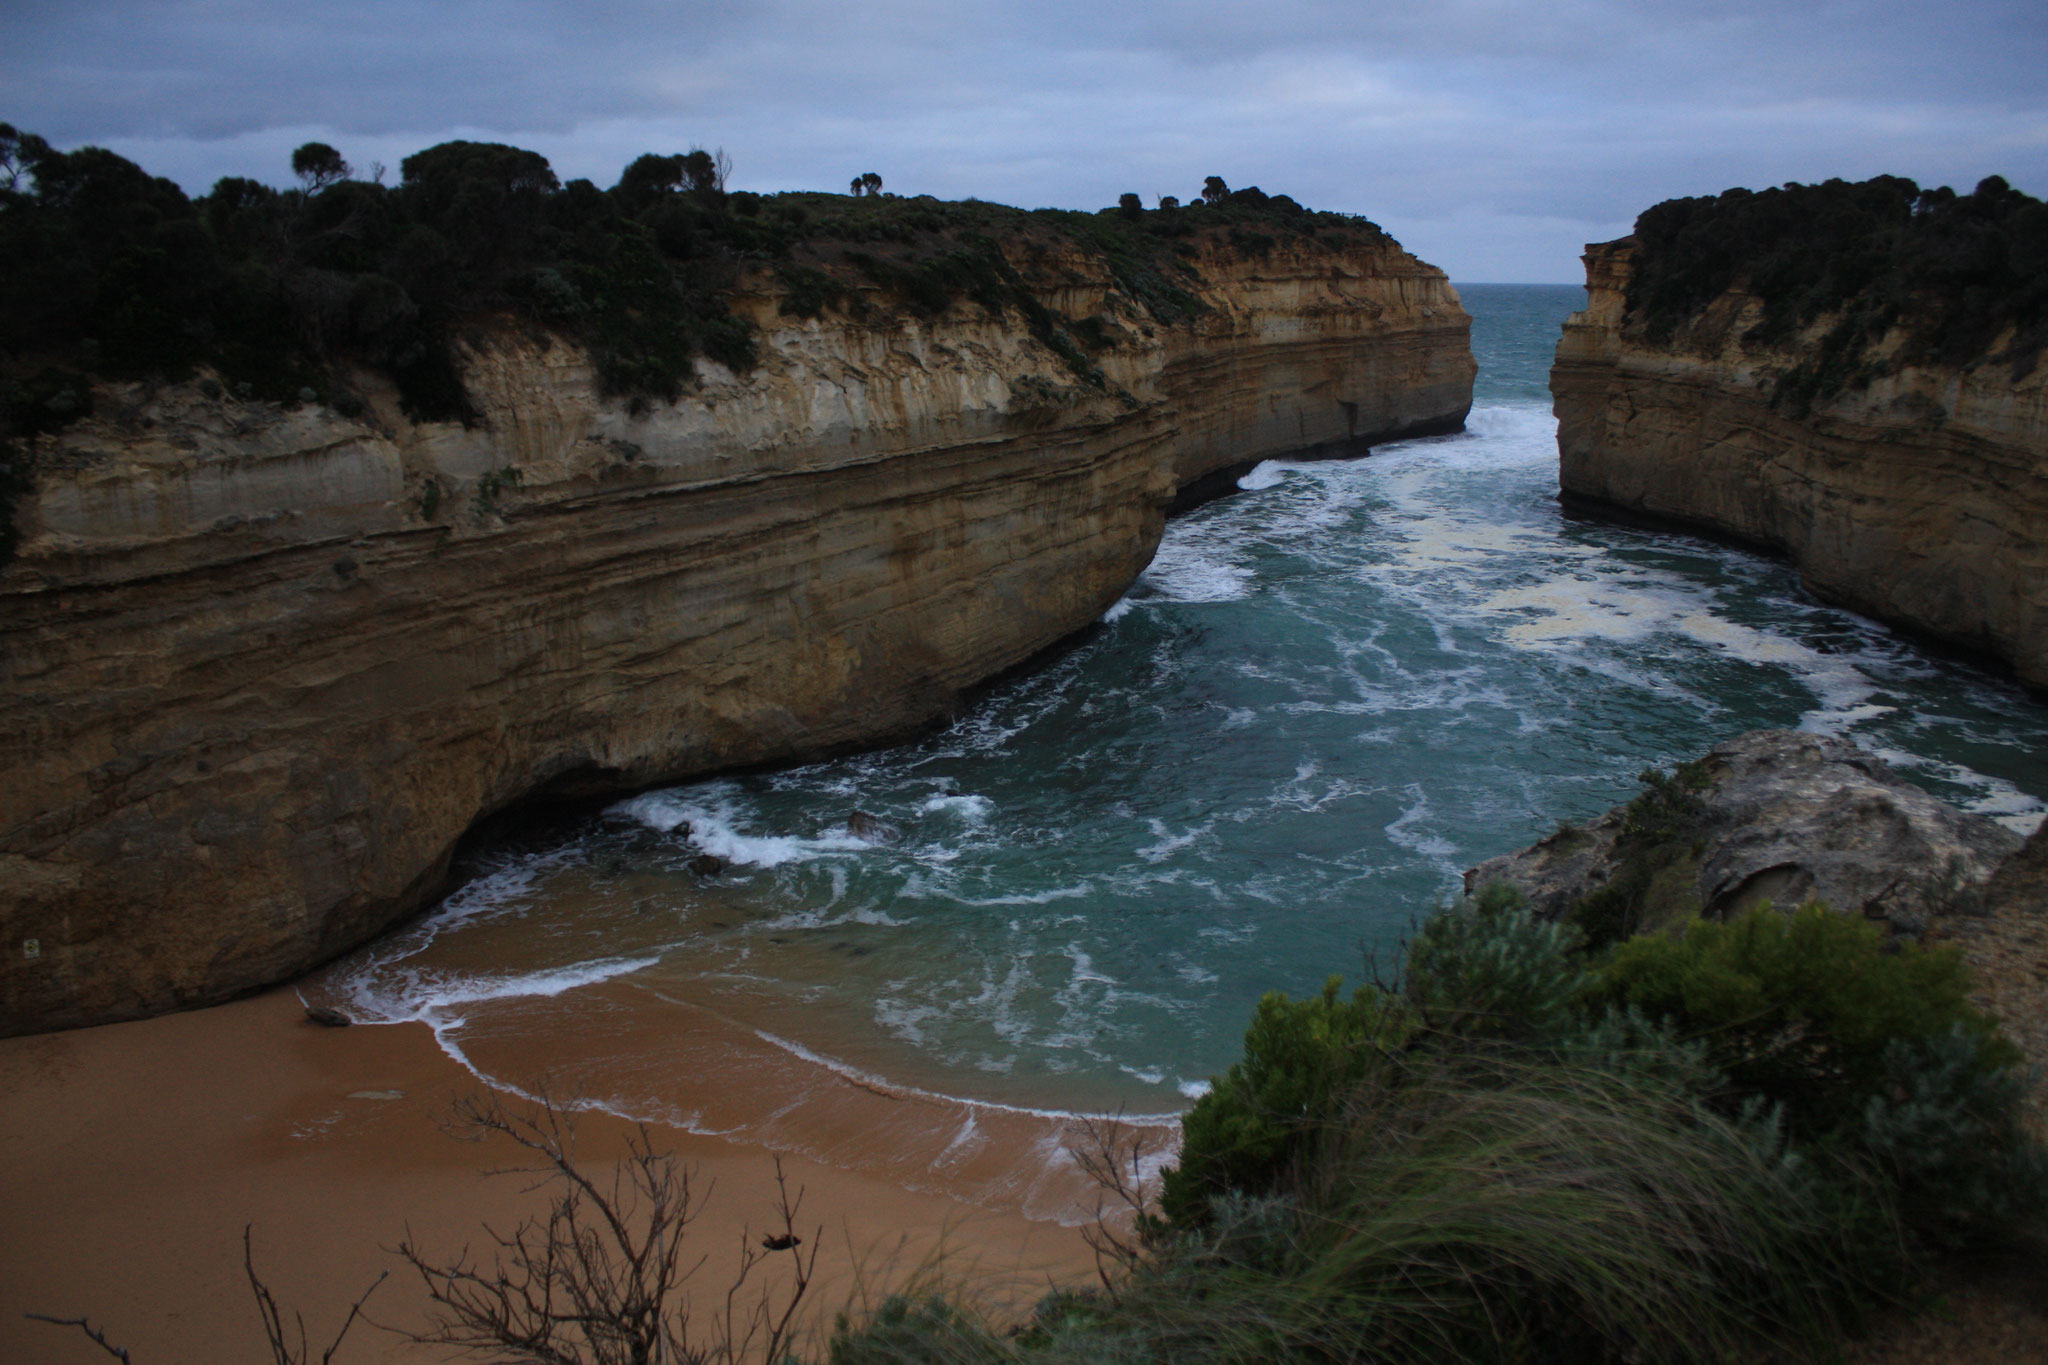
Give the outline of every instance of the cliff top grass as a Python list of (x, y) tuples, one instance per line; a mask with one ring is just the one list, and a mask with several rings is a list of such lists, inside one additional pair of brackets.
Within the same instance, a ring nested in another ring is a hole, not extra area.
[(1305, 210), (1288, 198), (1211, 182), (1193, 204), (1145, 209), (1134, 194), (1098, 214), (888, 196), (874, 174), (856, 178), (850, 194), (728, 192), (722, 152), (639, 156), (608, 190), (581, 178), (562, 183), (542, 155), (507, 145), (451, 141), (404, 158), (396, 185), (355, 174), (335, 148), (307, 143), (291, 159), (300, 187), (281, 191), (248, 178), (227, 177), (198, 199), (105, 148), (59, 152), (38, 136), (0, 124), (0, 441), (58, 428), (88, 410), (91, 379), (182, 378), (205, 366), (239, 395), (291, 401), (308, 395), (351, 412), (345, 374), (352, 365), (389, 375), (415, 417), (466, 420), (472, 415), (453, 356), (461, 331), (495, 315), (525, 318), (587, 346), (611, 395), (672, 399), (692, 383), (700, 357), (743, 373), (756, 361), (754, 325), (732, 307), (735, 286), (771, 271), (788, 314), (814, 317), (829, 309), (936, 316), (969, 299), (994, 312), (1013, 310), (1083, 378), (1099, 380), (1087, 355), (1103, 343), (1101, 323), (1048, 315), (1012, 264), (1054, 247), (1096, 258), (1150, 323), (1173, 325), (1198, 315), (1196, 258), (1217, 250), (1259, 256), (1283, 241), (1340, 250), (1390, 241), (1364, 218)]
[(1883, 176), (1859, 183), (1839, 180), (1665, 201), (1643, 212), (1636, 221), (1634, 271), (1627, 298), (1629, 324), (1663, 345), (1698, 321), (1728, 289), (1744, 289), (1762, 301), (1763, 317), (1740, 338), (1758, 349), (1782, 346), (1815, 322), (1832, 319), (1817, 351), (1780, 378), (1774, 402), (1800, 416), (1816, 401), (1864, 383), (1902, 364), (2010, 363), (2015, 380), (2031, 372), (2048, 340), (2048, 206), (1992, 175), (1966, 196), (1946, 187), (1924, 189), (1903, 177)]

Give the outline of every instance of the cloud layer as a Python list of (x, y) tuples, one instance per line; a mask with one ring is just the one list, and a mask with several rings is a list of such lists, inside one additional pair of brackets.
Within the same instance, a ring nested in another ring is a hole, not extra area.
[(262, 0), (6, 0), (5, 118), (66, 146), (99, 141), (198, 191), (225, 173), (284, 181), (289, 148), (317, 136), (365, 167), (457, 135), (511, 141), (545, 152), (563, 174), (607, 183), (639, 151), (723, 145), (742, 188), (840, 188), (858, 171), (878, 170), (892, 191), (1078, 207), (1108, 205), (1121, 191), (1189, 196), (1209, 174), (1376, 219), (1458, 279), (1576, 280), (1579, 244), (1623, 233), (1641, 207), (1676, 194), (1886, 172), (1965, 187), (1994, 170), (2034, 193), (2048, 192), (2048, 11), (2003, 0), (1935, 7), (1918, 0), (1791, 4), (1750, 0), (1558, 0), (1542, 6), (1496, 0), (1271, 0), (1267, 3), (933, 0), (615, 3), (267, 3)]

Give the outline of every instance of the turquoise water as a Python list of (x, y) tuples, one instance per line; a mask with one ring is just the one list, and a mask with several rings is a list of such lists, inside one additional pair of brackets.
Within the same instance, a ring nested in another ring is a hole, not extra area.
[[(1262, 464), (1235, 495), (1174, 521), (1154, 563), (1106, 619), (1048, 667), (993, 690), (954, 726), (912, 744), (823, 764), (690, 785), (635, 797), (545, 847), (503, 851), (438, 913), (336, 968), (327, 985), (365, 1019), (423, 1019), (481, 1075), (523, 1086), (541, 1075), (622, 1111), (808, 1150), (1000, 1202), (1052, 1198), (994, 1157), (953, 1178), (999, 1114), (1026, 1125), (1077, 1110), (1169, 1115), (1235, 1055), (1247, 1013), (1265, 989), (1301, 992), (1392, 958), (1415, 915), (1456, 891), (1462, 869), (1627, 798), (1639, 769), (1675, 762), (1758, 725), (1846, 734), (1955, 802), (2031, 828), (2048, 793), (2048, 710), (2011, 685), (1809, 598), (1785, 565), (1705, 541), (1570, 520), (1559, 512), (1546, 375), (1560, 320), (1585, 298), (1576, 287), (1468, 286), (1479, 378), (1468, 432), (1385, 447), (1362, 461)], [(867, 1095), (925, 1114), (877, 1158)], [(856, 809), (894, 828), (893, 841), (848, 828)], [(708, 850), (733, 866), (707, 880), (686, 865)]]

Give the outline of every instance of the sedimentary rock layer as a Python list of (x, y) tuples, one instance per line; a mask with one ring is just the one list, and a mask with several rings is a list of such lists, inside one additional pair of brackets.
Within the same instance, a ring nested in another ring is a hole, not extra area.
[(1201, 257), (1203, 314), (1176, 327), (1160, 326), (1090, 259), (1038, 256), (1016, 263), (1048, 308), (1106, 321), (1105, 387), (1085, 385), (1018, 322), (961, 302), (936, 323), (895, 315), (878, 298), (864, 320), (783, 318), (769, 280), (742, 287), (739, 303), (758, 324), (762, 363), (745, 376), (702, 366), (702, 383), (673, 405), (602, 400), (587, 355), (511, 321), (479, 320), (463, 353), (477, 424), (412, 424), (369, 375), (361, 414), (238, 402), (207, 383), (103, 391), (96, 418), (41, 446), (37, 485), (16, 511), (23, 544), (0, 585), (0, 1033), (77, 1025), (214, 1001), (308, 968), (414, 911), (439, 888), (454, 844), (480, 817), (541, 791), (591, 795), (883, 740), (943, 718), (962, 692), (1098, 618), (1150, 560), (1176, 490), (1245, 459), (1459, 427), (1471, 398), (1468, 320), (1442, 273), (1393, 248), (1343, 255), (1278, 250)]
[(1796, 417), (1771, 402), (1776, 381), (1811, 353), (1834, 319), (1824, 317), (1782, 347), (1752, 346), (1744, 338), (1762, 315), (1758, 301), (1738, 289), (1725, 294), (1666, 344), (1652, 344), (1625, 314), (1633, 242), (1627, 239), (1587, 248), (1589, 308), (1567, 322), (1550, 379), (1559, 423), (1560, 481), (1566, 496), (1731, 535), (1790, 556), (1814, 592), (1867, 613), (2008, 662), (2031, 684), (2048, 687), (2048, 364), (2017, 378), (2002, 358), (1964, 367), (1906, 364), (1860, 388), (1850, 387)]

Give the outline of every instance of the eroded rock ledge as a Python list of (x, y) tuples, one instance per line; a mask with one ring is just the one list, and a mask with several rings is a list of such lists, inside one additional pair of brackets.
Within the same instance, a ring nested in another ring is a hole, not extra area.
[(744, 377), (709, 367), (680, 402), (641, 411), (600, 398), (587, 355), (516, 324), (478, 324), (462, 355), (479, 425), (411, 424), (369, 375), (361, 414), (238, 402), (206, 384), (104, 392), (95, 418), (38, 450), (39, 483), (16, 511), (23, 544), (0, 588), (0, 1033), (72, 1026), (209, 1003), (304, 970), (413, 912), (438, 890), (454, 843), (481, 816), (542, 790), (592, 795), (889, 739), (944, 717), (960, 693), (1096, 619), (1150, 561), (1175, 492), (1232, 463), (1297, 450), (1360, 451), (1372, 440), (1459, 428), (1471, 400), (1469, 321), (1442, 273), (1393, 248), (1302, 255), (1283, 247), (1260, 256), (1202, 255), (1204, 313), (1177, 328), (1155, 324), (1095, 261), (1039, 257), (1015, 263), (1048, 308), (1108, 320), (1102, 390), (1087, 385), (1020, 325), (963, 302), (937, 323), (867, 309), (868, 321), (787, 319), (766, 276), (743, 286), (737, 303), (760, 328), (762, 363)]
[[(2043, 844), (2021, 859), (2022, 838), (1987, 817), (1959, 811), (1900, 777), (1887, 764), (1845, 740), (1793, 731), (1769, 730), (1749, 733), (1717, 746), (1681, 776), (1693, 779), (1676, 813), (1621, 806), (1582, 826), (1565, 828), (1529, 847), (1488, 861), (1464, 874), (1468, 893), (1499, 881), (1515, 886), (1545, 918), (1577, 918), (1588, 899), (1630, 873), (1631, 854), (1655, 853), (1656, 878), (1644, 880), (1636, 923), (1604, 926), (1631, 932), (1663, 929), (1690, 912), (1721, 918), (1769, 901), (1783, 909), (1819, 899), (1838, 911), (1884, 921), (1898, 932), (1920, 936), (1940, 916), (1982, 911), (1997, 873), (1996, 896), (2002, 902), (2034, 884)], [(1646, 849), (1653, 840), (1669, 848)]]
[(1625, 239), (1587, 249), (1589, 308), (1566, 323), (1550, 380), (1559, 422), (1560, 482), (1568, 498), (1734, 536), (1790, 556), (1814, 592), (1868, 614), (2007, 662), (2031, 685), (2048, 686), (2048, 389), (2048, 364), (2015, 379), (2013, 365), (1994, 360), (1967, 367), (1912, 363), (1824, 400), (1797, 418), (1771, 402), (1777, 381), (1814, 354), (1834, 318), (1823, 317), (1781, 346), (1747, 341), (1762, 316), (1762, 303), (1739, 288), (1724, 294), (1666, 343), (1652, 344), (1625, 311), (1635, 243)]

